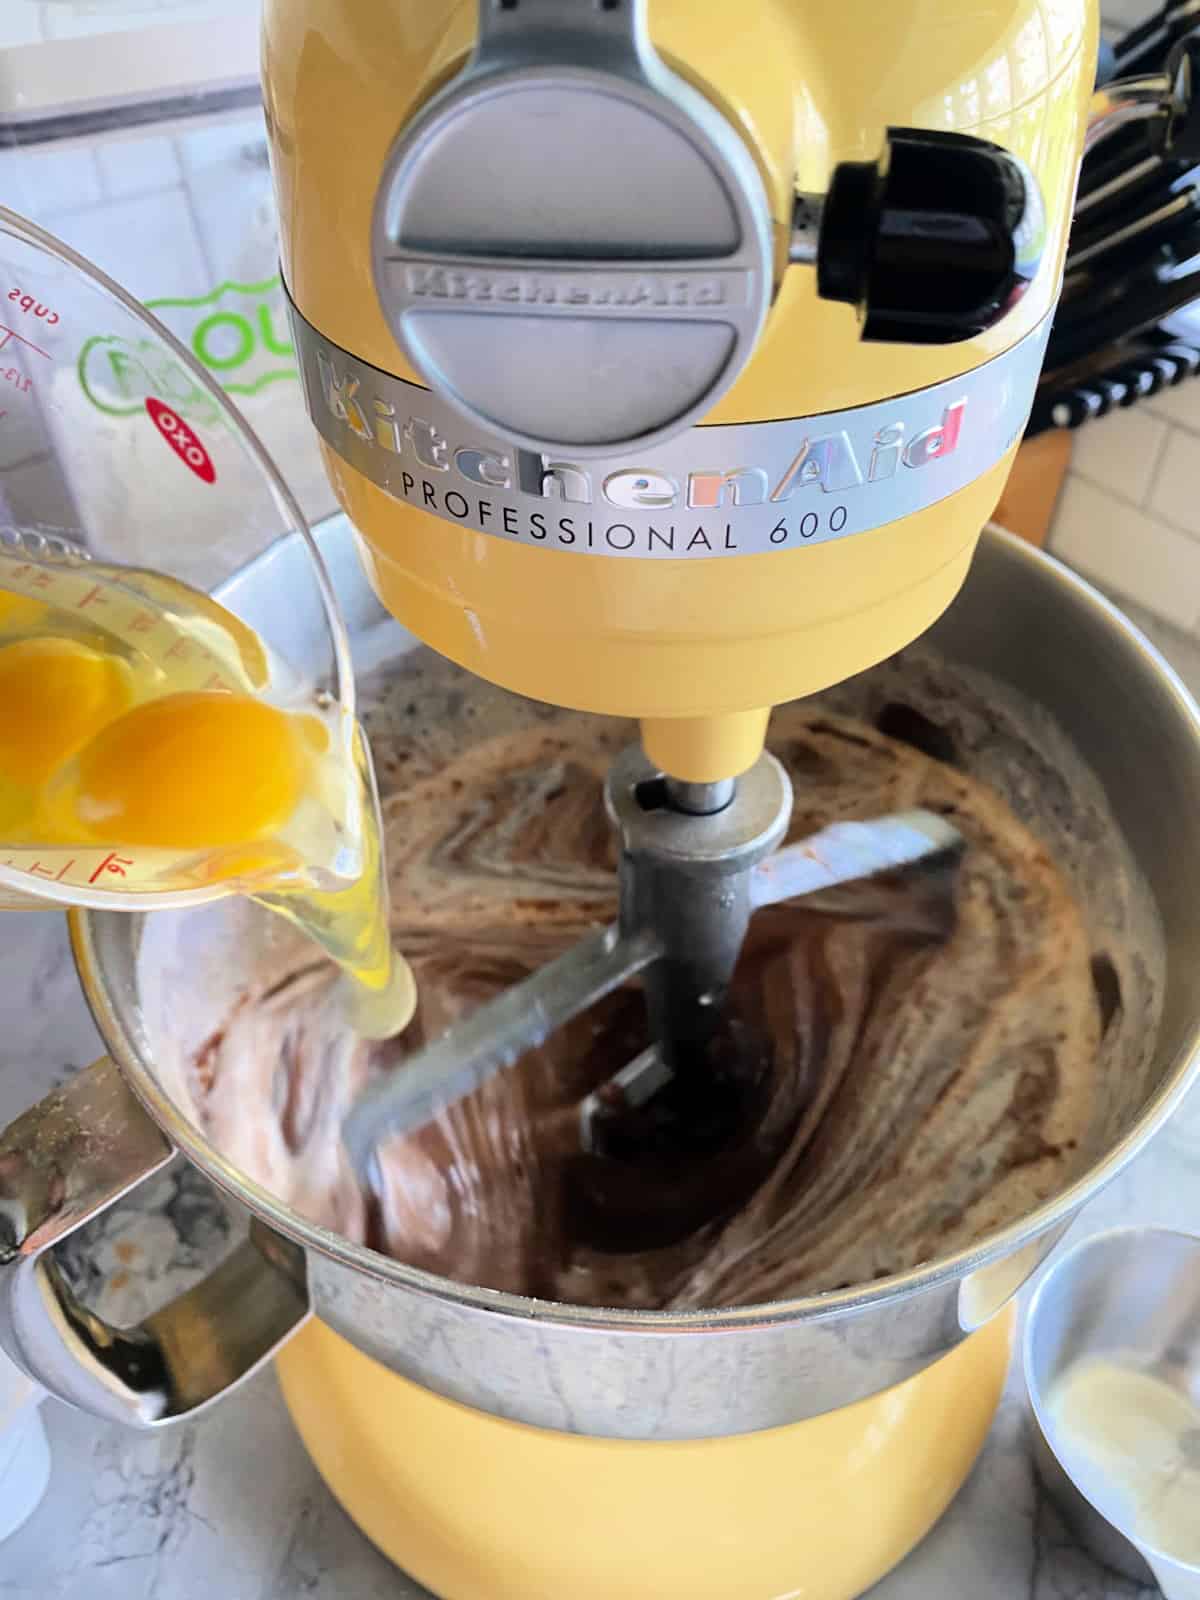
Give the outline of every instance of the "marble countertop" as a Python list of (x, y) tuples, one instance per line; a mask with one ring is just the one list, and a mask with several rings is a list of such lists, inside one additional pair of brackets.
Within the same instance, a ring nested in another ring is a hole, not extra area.
[[(361, 1535), (324, 1488), (292, 1427), (269, 1369), (194, 1424), (145, 1435), (91, 1419), (50, 1400), (43, 1407), (54, 1461), (48, 1493), (32, 1519), (0, 1549), (0, 1596), (5, 1600), (385, 1600), (419, 1600), (428, 1592), (396, 1571)], [(871, 1593), (874, 1600), (1141, 1600), (1154, 1594), (1104, 1572), (1077, 1550), (1037, 1486), (1031, 1462), (1027, 1409), (1017, 1365), (980, 1460), (952, 1507), (922, 1545)], [(62, 917), (36, 913), (0, 917), (0, 1126), (102, 1052), (74, 976)], [(1115, 1223), (1156, 1222), (1196, 1231), (1200, 1226), (1200, 1090), (1182, 1110), (1198, 1131), (1190, 1145), (1169, 1129), (1077, 1219), (1067, 1241)], [(219, 1243), (224, 1220), (198, 1201), (186, 1174), (175, 1170), (157, 1180), (159, 1215), (133, 1239), (121, 1217), (112, 1219), (92, 1253), (119, 1262), (134, 1259), (147, 1293), (163, 1296), (176, 1272), (190, 1268)], [(1139, 616), (1193, 687), (1200, 685), (1200, 651)]]

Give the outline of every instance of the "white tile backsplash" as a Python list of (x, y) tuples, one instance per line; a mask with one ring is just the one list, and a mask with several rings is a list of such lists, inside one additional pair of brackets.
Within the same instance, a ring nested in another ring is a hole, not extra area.
[(231, 126), (215, 126), (180, 136), (176, 142), (193, 210), (214, 280), (258, 281), (277, 271), (277, 233), (264, 123), (258, 118), (244, 119)]
[(186, 193), (180, 187), (166, 192), (117, 201), (52, 218), (53, 230), (137, 297), (145, 300), (165, 292), (180, 295), (200, 295), (213, 287)]
[(1134, 600), (1177, 626), (1191, 630), (1200, 618), (1200, 542), (1082, 478), (1073, 475), (1067, 479), (1058, 507), (1051, 539), (1052, 552), (1108, 588)]
[(1150, 514), (1196, 536), (1200, 536), (1200, 438), (1184, 428), (1171, 429), (1156, 480), (1145, 506)]
[(1178, 386), (1167, 389), (1141, 403), (1144, 408), (1175, 426), (1200, 434), (1200, 379), (1186, 380)]
[[(218, 168), (238, 170), (248, 165), (265, 165), (266, 139), (265, 124), (261, 115), (229, 121), (215, 122), (182, 134), (177, 139), (180, 158), (187, 173), (199, 173)], [(248, 159), (251, 153), (261, 148), (262, 158), (256, 162)]]
[(1150, 491), (1171, 431), (1168, 421), (1144, 410), (1140, 406), (1096, 421), (1080, 429), (1076, 437), (1071, 470), (1092, 483), (1136, 504), (1141, 504)]
[[(1200, 378), (1194, 378), (1099, 421), (1086, 424), (1074, 437), (1073, 458), (1048, 541), (1053, 552), (1118, 594), (1145, 607), (1145, 613), (1200, 636)], [(1103, 0), (1102, 14), (1109, 36), (1115, 36), (1159, 10), (1159, 0)], [(1194, 326), (1180, 325), (1178, 335), (1200, 344), (1200, 320)]]
[(89, 146), (80, 144), (61, 148), (18, 150), (0, 150), (0, 202), (23, 214), (48, 223), (59, 213), (95, 205), (104, 199), (94, 150)]
[(105, 198), (112, 199), (124, 198), (167, 188), (180, 183), (182, 175), (174, 141), (165, 137), (129, 137), (102, 141), (96, 148), (96, 157)]

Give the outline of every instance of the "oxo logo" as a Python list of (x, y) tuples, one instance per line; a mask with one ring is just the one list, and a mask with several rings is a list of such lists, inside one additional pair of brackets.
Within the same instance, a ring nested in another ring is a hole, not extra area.
[(216, 478), (215, 467), (207, 451), (190, 427), (169, 407), (153, 396), (145, 400), (145, 408), (161, 435), (173, 448), (188, 468), (205, 483), (212, 484)]

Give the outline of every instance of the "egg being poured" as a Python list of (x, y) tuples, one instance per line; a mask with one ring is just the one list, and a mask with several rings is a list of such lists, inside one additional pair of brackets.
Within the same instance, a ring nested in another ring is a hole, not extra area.
[(0, 860), (6, 868), (58, 886), (56, 898), (108, 904), (144, 895), (248, 894), (294, 921), (344, 968), (352, 1024), (374, 1037), (398, 1032), (411, 1017), (416, 995), (407, 964), (390, 949), (377, 816), (369, 761), (358, 724), (337, 705), (287, 699), (287, 677), (252, 631), (211, 599), (160, 574), (88, 563), (42, 562), (0, 550)]

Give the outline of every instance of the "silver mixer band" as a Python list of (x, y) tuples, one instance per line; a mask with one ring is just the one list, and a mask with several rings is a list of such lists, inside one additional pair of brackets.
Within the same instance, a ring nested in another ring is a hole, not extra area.
[[(628, 458), (572, 460), (522, 450), (495, 436), (477, 433), (436, 393), (370, 365), (322, 337), (292, 304), (294, 336), (309, 413), (325, 441), (347, 464), (394, 498), (444, 520), (511, 543), (584, 555), (667, 560), (711, 559), (814, 546), (898, 522), (956, 493), (994, 467), (1019, 438), (1028, 419), (1052, 318), (1000, 356), (954, 379), (869, 405), (804, 417), (740, 424), (699, 425)], [(521, 272), (513, 271), (513, 294), (522, 294)]]

